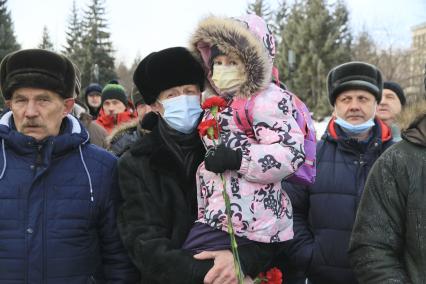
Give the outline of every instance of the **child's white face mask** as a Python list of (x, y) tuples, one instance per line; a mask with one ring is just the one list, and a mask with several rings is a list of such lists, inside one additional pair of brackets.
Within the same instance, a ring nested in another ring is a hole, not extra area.
[(216, 87), (223, 91), (229, 90), (239, 86), (246, 80), (245, 75), (241, 70), (241, 67), (234, 65), (214, 65), (213, 70), (212, 80)]

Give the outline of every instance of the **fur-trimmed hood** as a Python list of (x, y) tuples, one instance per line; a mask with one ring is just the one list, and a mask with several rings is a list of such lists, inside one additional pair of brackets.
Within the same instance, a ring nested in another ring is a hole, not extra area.
[(398, 124), (401, 129), (401, 130), (405, 130), (409, 128), (410, 124), (417, 118), (422, 115), (426, 114), (426, 100), (421, 100), (419, 101), (411, 104), (405, 107), (401, 113), (398, 117)]
[[(237, 96), (249, 97), (254, 94), (266, 88), (271, 81), (275, 51), (275, 43), (272, 34), (264, 20), (255, 15), (247, 15), (237, 19), (212, 16), (207, 17), (200, 22), (190, 41), (191, 49), (202, 63), (208, 75), (208, 81), (212, 87), (210, 64), (211, 47), (215, 45), (223, 52), (227, 54), (237, 55), (242, 61), (244, 65), (247, 78), (246, 82), (242, 84), (237, 92)], [(219, 91), (213, 88), (217, 94)]]
[(110, 145), (118, 140), (124, 135), (127, 133), (132, 132), (138, 129), (139, 120), (133, 120), (132, 121), (121, 124), (114, 128), (110, 134), (106, 137), (106, 141), (107, 145)]

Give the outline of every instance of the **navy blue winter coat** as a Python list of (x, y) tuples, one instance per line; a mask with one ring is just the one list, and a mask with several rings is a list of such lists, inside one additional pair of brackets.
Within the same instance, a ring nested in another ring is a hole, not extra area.
[(48, 138), (39, 143), (33, 138), (22, 134), (16, 131), (13, 123), (12, 112), (7, 112), (0, 121), (0, 283), (5, 284), (32, 283), (36, 284), (81, 283), (137, 283), (139, 276), (125, 252), (116, 227), (116, 212), (120, 196), (117, 180), (116, 159), (110, 154), (87, 142), (89, 138), (87, 132), (73, 116), (67, 116), (62, 123), (60, 135)]
[(293, 206), (295, 238), (285, 245), (289, 263), (308, 277), (311, 283), (317, 284), (322, 283), (326, 284), (341, 283), (349, 284), (358, 282), (349, 265), (348, 256), (349, 241), (357, 210), (366, 179), (371, 167), (375, 161), (393, 142), (389, 128), (381, 120), (376, 120), (371, 139), (363, 143), (346, 137), (341, 129), (331, 120), (325, 133), (317, 145), (317, 175), (315, 184), (309, 187), (295, 186), (284, 182), (283, 187), (289, 195)]

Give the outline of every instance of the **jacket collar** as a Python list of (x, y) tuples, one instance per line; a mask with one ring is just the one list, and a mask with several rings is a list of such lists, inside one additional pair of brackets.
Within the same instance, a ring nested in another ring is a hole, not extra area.
[(22, 134), (16, 130), (13, 121), (13, 115), (11, 111), (9, 111), (2, 116), (0, 120), (0, 139), (4, 139), (8, 147), (20, 154), (30, 154), (37, 150), (39, 146), (43, 147), (50, 148), (53, 155), (57, 155), (66, 152), (79, 146), (88, 143), (89, 139), (89, 135), (80, 122), (73, 116), (69, 114), (63, 119), (60, 134), (56, 136), (50, 136), (42, 141), (36, 141), (33, 137)]
[[(373, 136), (374, 138), (378, 138), (382, 143), (389, 141), (392, 139), (391, 129), (381, 120), (377, 118), (375, 118), (375, 125), (373, 128)], [(339, 135), (339, 129), (338, 131), (337, 126), (335, 123), (335, 117), (332, 117), (329, 122), (327, 128), (325, 135), (332, 139), (336, 141), (346, 139), (341, 135)]]
[(404, 139), (414, 144), (424, 147), (426, 147), (426, 114), (425, 114), (421, 116), (420, 116), (412, 122), (408, 129), (404, 131), (403, 136)]

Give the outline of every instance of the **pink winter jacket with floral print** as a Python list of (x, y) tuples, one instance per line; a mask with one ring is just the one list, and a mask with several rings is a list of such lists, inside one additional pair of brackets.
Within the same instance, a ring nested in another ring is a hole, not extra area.
[[(303, 143), (303, 135), (292, 115), (292, 109), (291, 98), (272, 83), (268, 89), (262, 92), (254, 99), (253, 112), (253, 127), (255, 134), (255, 139), (249, 138), (236, 124), (233, 118), (233, 109), (229, 107), (225, 108), (219, 115), (222, 143), (234, 149), (240, 148), (243, 153), (242, 165), (239, 171), (227, 171), (223, 174), (226, 181), (228, 195), (230, 196), (234, 228), (237, 235), (246, 237), (251, 240), (262, 242), (269, 242), (284, 241), (293, 238), (292, 221), (292, 210), (290, 201), (286, 193), (281, 186), (281, 180), (295, 172), (298, 166), (304, 160)], [(205, 169), (203, 162), (197, 171), (198, 201), (198, 221), (226, 231), (227, 225), (224, 202), (221, 191), (223, 186), (219, 175)], [(207, 148), (213, 146), (211, 141), (207, 137), (203, 141)], [(203, 119), (213, 118), (207, 110)]]
[[(201, 21), (191, 40), (192, 49), (194, 53), (204, 65), (209, 85), (209, 91), (222, 96), (228, 101), (228, 105), (219, 115), (221, 142), (233, 149), (241, 148), (243, 155), (241, 167), (238, 171), (225, 171), (223, 175), (226, 181), (226, 190), (231, 200), (232, 221), (236, 235), (255, 241), (267, 243), (289, 240), (293, 237), (292, 207), (289, 198), (281, 185), (281, 181), (296, 171), (303, 162), (305, 157), (303, 146), (304, 136), (293, 116), (292, 94), (283, 91), (271, 82), (272, 71), (275, 48), (273, 36), (262, 19), (254, 15), (248, 15), (237, 19), (216, 17), (212, 16)], [(197, 170), (198, 202), (198, 222), (204, 223), (227, 232), (227, 220), (222, 192), (223, 187), (220, 175), (207, 171), (202, 163)], [(232, 96), (220, 93), (211, 81), (211, 49), (215, 45), (222, 53), (237, 55), (243, 63), (247, 79)], [(249, 98), (257, 94), (250, 103), (255, 137), (250, 138), (235, 124), (231, 104), (234, 97)], [(211, 139), (203, 138), (206, 148), (213, 147)], [(203, 120), (212, 118), (210, 112), (206, 110)]]

